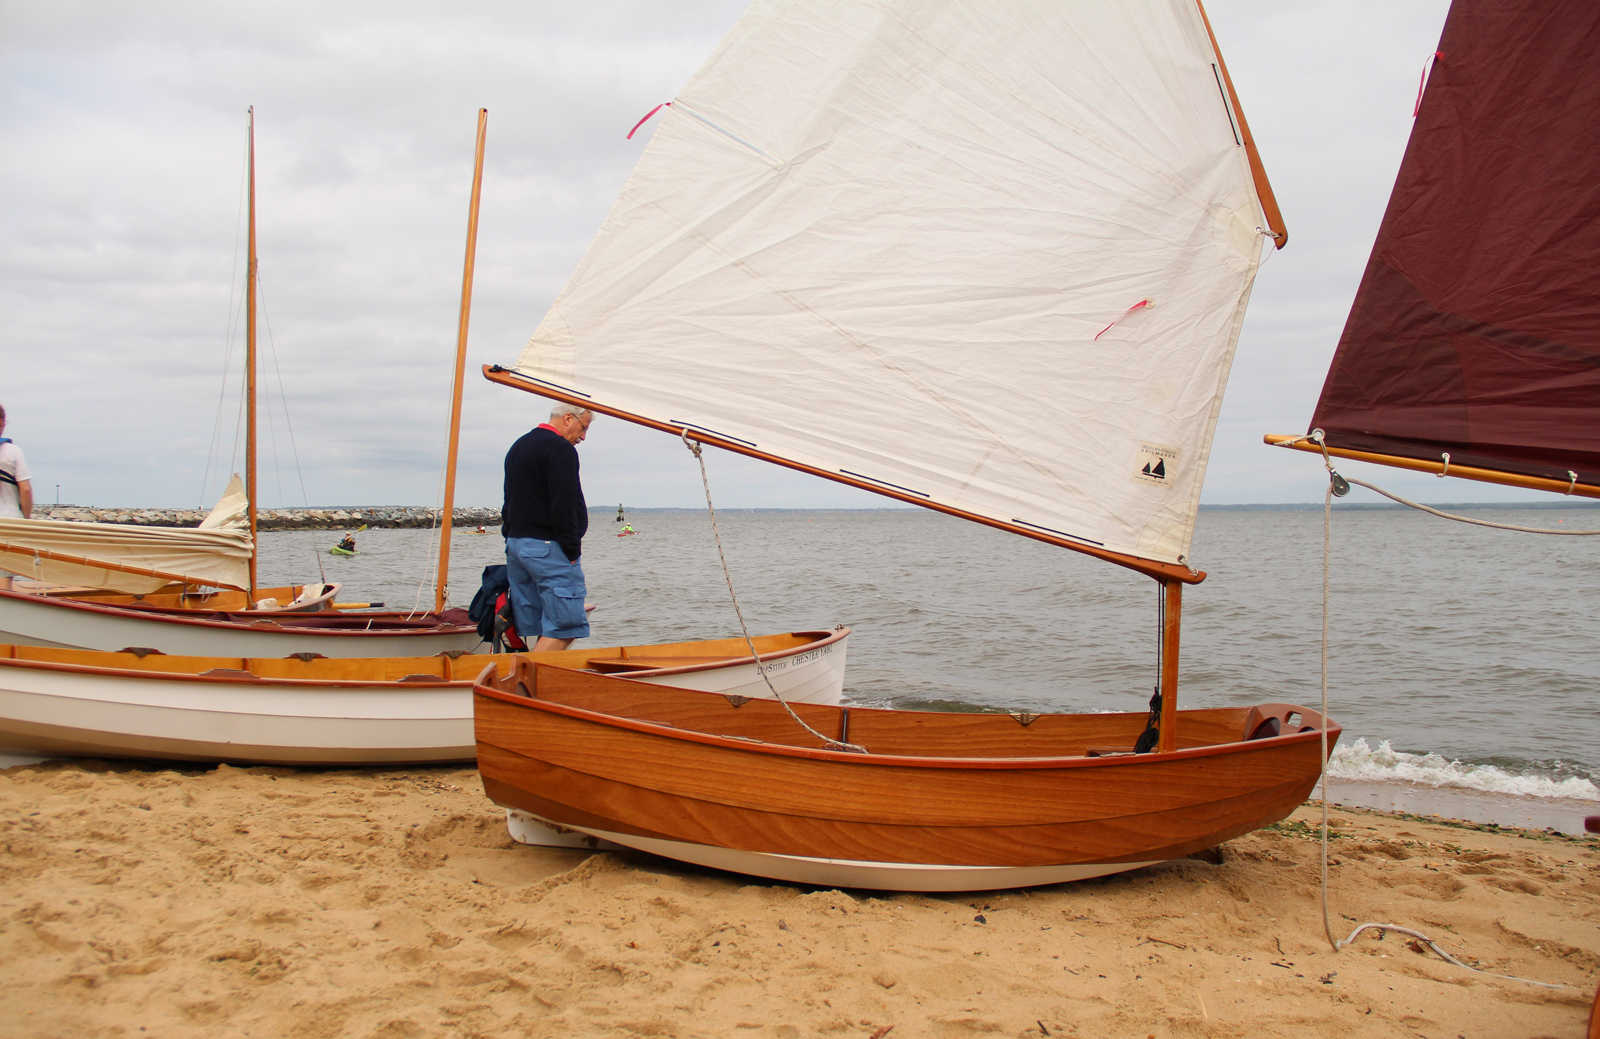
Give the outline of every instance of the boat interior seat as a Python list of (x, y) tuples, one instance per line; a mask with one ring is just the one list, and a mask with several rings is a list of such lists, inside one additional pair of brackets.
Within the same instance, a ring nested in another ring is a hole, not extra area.
[(1247, 740), (1254, 740), (1274, 737), (1282, 735), (1283, 727), (1280, 719), (1276, 717), (1269, 717), (1260, 721), (1251, 733), (1247, 736)]

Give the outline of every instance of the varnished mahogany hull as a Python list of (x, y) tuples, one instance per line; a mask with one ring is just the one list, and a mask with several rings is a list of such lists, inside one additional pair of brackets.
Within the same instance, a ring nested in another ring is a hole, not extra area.
[[(1282, 819), (1306, 799), (1320, 775), (1318, 731), (1245, 741), (1262, 716), (1300, 714), (1306, 724), (1320, 721), (1313, 712), (1289, 706), (1180, 713), (1179, 723), (1203, 735), (1231, 731), (1232, 740), (1183, 747), (1173, 753), (1087, 758), (1087, 747), (1101, 743), (1132, 746), (1145, 715), (1044, 716), (1025, 725), (1009, 716), (802, 708), (807, 721), (819, 730), (850, 717), (853, 740), (895, 752), (859, 754), (713, 735), (791, 741), (799, 731), (776, 704), (732, 706), (720, 698), (657, 688), (640, 697), (633, 718), (602, 712), (624, 693), (597, 685), (607, 679), (539, 667), (531, 700), (479, 682), (474, 694), (480, 772), (492, 800), (564, 826), (642, 847), (660, 842), (861, 864), (1036, 871), (1042, 867), (1100, 867), (1085, 876), (1190, 854)], [(515, 675), (497, 684), (514, 689)]]

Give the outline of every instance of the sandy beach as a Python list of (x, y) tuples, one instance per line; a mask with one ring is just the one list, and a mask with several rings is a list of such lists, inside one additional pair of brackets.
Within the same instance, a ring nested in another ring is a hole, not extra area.
[(1334, 811), (1332, 907), (1340, 937), (1363, 921), (1420, 929), (1454, 956), (1488, 971), (1571, 987), (1545, 988), (1458, 968), (1397, 934), (1369, 933), (1337, 955), (1326, 946), (1317, 896), (1316, 805), (1305, 806), (1288, 824), (1225, 844), (1217, 861), (1189, 859), (1094, 881), (1023, 891), (937, 897), (803, 889), (687, 867), (644, 855), (536, 850), (513, 844), (472, 769), (333, 771), (52, 762), (0, 771), (4, 1035), (20, 1037), (647, 1036), (684, 1037), (1237, 1036), (1580, 1037), (1600, 966), (1600, 843), (1545, 833), (1502, 831), (1343, 808)]

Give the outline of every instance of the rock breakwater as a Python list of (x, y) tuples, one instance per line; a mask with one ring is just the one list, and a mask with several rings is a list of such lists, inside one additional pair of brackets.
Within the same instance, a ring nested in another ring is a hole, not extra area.
[[(329, 508), (265, 509), (258, 512), (258, 529), (267, 531), (309, 529), (352, 529), (364, 524), (372, 528), (428, 528), (437, 525), (440, 510), (426, 507), (345, 507)], [(37, 518), (77, 522), (94, 522), (143, 526), (196, 527), (206, 516), (206, 509), (135, 509), (95, 508), (65, 505), (36, 506), (34, 514)], [(500, 509), (485, 507), (462, 507), (453, 511), (453, 527), (470, 529), (479, 525), (497, 527), (500, 523)]]

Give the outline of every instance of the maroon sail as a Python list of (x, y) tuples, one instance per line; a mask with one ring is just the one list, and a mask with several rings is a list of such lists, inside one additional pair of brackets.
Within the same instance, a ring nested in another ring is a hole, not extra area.
[(1600, 4), (1590, 0), (1456, 0), (1450, 11), (1395, 187), (1314, 415), (1330, 446), (1394, 456), (1462, 465), (1589, 484), (1600, 483)]

